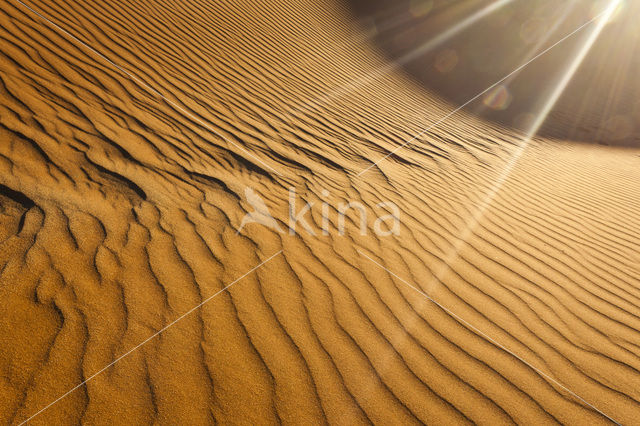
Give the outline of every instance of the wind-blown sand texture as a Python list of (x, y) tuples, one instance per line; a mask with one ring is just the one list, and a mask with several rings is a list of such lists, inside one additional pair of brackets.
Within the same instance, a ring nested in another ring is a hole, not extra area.
[[(541, 140), (522, 145), (523, 136), (459, 113), (361, 176), (356, 174), (453, 109), (396, 71), (340, 96), (339, 88), (384, 66), (384, 60), (362, 36), (347, 8), (333, 1), (75, 0), (24, 0), (30, 7), (52, 20), (55, 27), (15, 0), (0, 2), (0, 424), (19, 424), (274, 254), (282, 253), (29, 421), (33, 424), (272, 424), (559, 423), (578, 424), (636, 423), (640, 417), (640, 152)], [(332, 207), (332, 229), (337, 228), (335, 205), (358, 200), (369, 208), (369, 230), (380, 201), (392, 200), (402, 209), (399, 236), (360, 235), (357, 211), (350, 211), (345, 235), (320, 233), (320, 203), (326, 199)], [(244, 188), (253, 188), (285, 229), (290, 185), (297, 189), (299, 200), (315, 201), (309, 220), (318, 235), (302, 231), (293, 236), (255, 223), (235, 232), (248, 210)], [(410, 282), (453, 313), (457, 318), (406, 285)]]

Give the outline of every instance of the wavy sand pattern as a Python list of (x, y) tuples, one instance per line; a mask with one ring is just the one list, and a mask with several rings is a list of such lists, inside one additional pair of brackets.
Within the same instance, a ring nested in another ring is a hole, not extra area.
[[(522, 136), (460, 113), (359, 177), (358, 173), (452, 109), (397, 72), (331, 99), (345, 85), (383, 65), (384, 60), (359, 33), (348, 10), (334, 1), (288, 0), (276, 2), (178, 0), (25, 0), (25, 4), (54, 21), (55, 27), (15, 0), (0, 2), (0, 424), (46, 424), (208, 424), (334, 423), (338, 424), (501, 423), (634, 424), (640, 416), (640, 151), (533, 140), (519, 155)], [(300, 201), (329, 202), (332, 230), (338, 227), (335, 205), (354, 200), (367, 206), (370, 230), (380, 202), (392, 199), (401, 209), (401, 233), (396, 236), (360, 235), (357, 210), (349, 211), (345, 235), (321, 235), (321, 211), (314, 206), (306, 219), (319, 235), (282, 233), (255, 223), (235, 231), (250, 208), (244, 188), (253, 188), (283, 227), (287, 227), (289, 187), (295, 187)], [(41, 409), (280, 250), (279, 255), (35, 417)], [(406, 280), (458, 315), (458, 319), (408, 286)]]

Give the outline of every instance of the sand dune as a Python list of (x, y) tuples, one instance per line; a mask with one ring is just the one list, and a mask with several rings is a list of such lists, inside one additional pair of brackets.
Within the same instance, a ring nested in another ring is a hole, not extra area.
[[(333, 1), (203, 1), (8, 0), (0, 4), (0, 368), (0, 422), (4, 424), (210, 424), (331, 423), (335, 424), (498, 423), (635, 424), (640, 414), (640, 190), (640, 152), (536, 139), (523, 146), (522, 135), (461, 112), (364, 173), (358, 174), (453, 109), (397, 70), (354, 90), (340, 89), (384, 66), (385, 59), (363, 35), (348, 7)], [(251, 222), (237, 232), (246, 214), (253, 212), (246, 188), (262, 199), (281, 230), (288, 228), (290, 188), (295, 188), (298, 203), (315, 202), (306, 218), (310, 228), (292, 234)], [(373, 230), (387, 200), (400, 209), (400, 234), (383, 236)], [(358, 210), (350, 209), (340, 236), (337, 205), (359, 201), (369, 214), (365, 235), (360, 235)], [(322, 203), (329, 211), (329, 235), (322, 235)]]

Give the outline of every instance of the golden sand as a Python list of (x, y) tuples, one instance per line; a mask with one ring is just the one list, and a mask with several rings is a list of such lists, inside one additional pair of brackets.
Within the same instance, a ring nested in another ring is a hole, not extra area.
[[(640, 414), (640, 152), (538, 139), (524, 144), (522, 135), (459, 113), (358, 177), (368, 167), (453, 109), (399, 72), (382, 75), (353, 91), (341, 89), (384, 66), (384, 60), (361, 34), (348, 10), (333, 0), (238, 1), (170, 0), (24, 0), (54, 26), (16, 0), (0, 2), (0, 424), (69, 424), (267, 424), (564, 423), (568, 424), (637, 423)], [(320, 211), (316, 206), (306, 218), (317, 235), (301, 231), (294, 235), (252, 222), (236, 233), (247, 211), (246, 187), (262, 198), (282, 229), (288, 225), (289, 187), (295, 187), (300, 201), (329, 202), (331, 230), (338, 228), (335, 206), (352, 200), (367, 206), (370, 231), (380, 202), (392, 200), (402, 211), (399, 236), (360, 235), (357, 211), (350, 210), (343, 234), (322, 235)]]

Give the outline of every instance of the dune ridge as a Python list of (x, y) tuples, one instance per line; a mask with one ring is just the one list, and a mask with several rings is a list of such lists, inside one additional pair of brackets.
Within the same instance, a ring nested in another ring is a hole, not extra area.
[[(0, 422), (17, 425), (281, 249), (283, 253), (30, 421), (35, 424), (208, 423), (502, 423), (609, 423), (609, 419), (450, 315), (360, 254), (374, 259), (621, 424), (632, 424), (640, 413), (640, 327), (639, 152), (537, 139), (530, 142), (471, 232), (468, 223), (518, 150), (523, 136), (461, 112), (362, 175), (356, 175), (453, 108), (396, 71), (328, 102), (316, 103), (323, 95), (383, 66), (385, 60), (357, 29), (347, 8), (335, 1), (233, 2), (128, 0), (117, 5), (101, 0), (24, 1), (61, 28), (54, 27), (15, 0), (0, 3), (0, 138)], [(302, 230), (293, 236), (253, 223), (236, 232), (250, 206), (244, 197), (247, 186), (260, 195), (283, 230), (288, 227), (289, 187), (295, 187), (300, 201), (330, 202), (332, 229), (337, 229), (336, 205), (354, 200), (363, 204), (373, 219), (380, 203), (392, 199), (402, 211), (399, 236), (360, 235), (357, 212), (349, 211), (345, 235), (322, 235), (318, 208), (306, 217), (316, 236)]]

